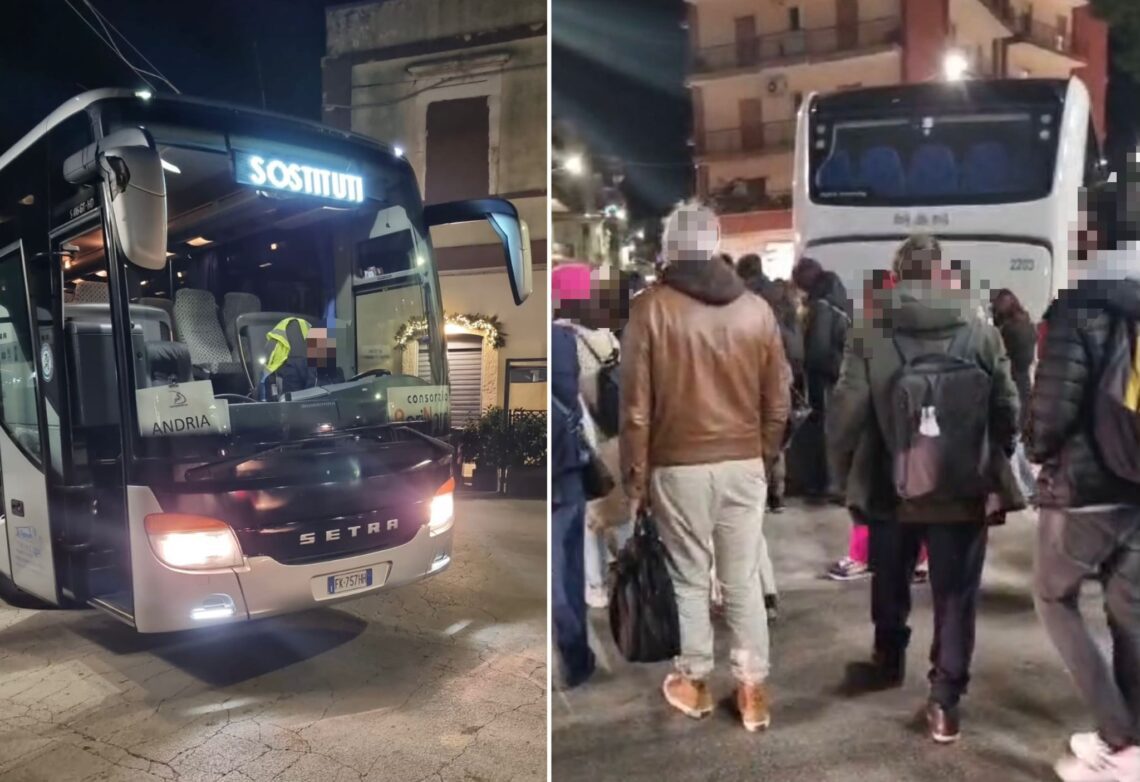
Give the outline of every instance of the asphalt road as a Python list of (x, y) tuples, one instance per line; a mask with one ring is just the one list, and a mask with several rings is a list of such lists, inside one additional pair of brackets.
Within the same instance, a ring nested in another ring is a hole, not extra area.
[(218, 633), (143, 636), (94, 611), (21, 611), (0, 603), (0, 779), (4, 782), (147, 782), (176, 779), (188, 782), (415, 780), (540, 780), (546, 777), (546, 512), (544, 502), (460, 500), (453, 563), (447, 572), (420, 584), (324, 609)]
[[(631, 665), (620, 659), (609, 637), (604, 612), (593, 612), (599, 650), (609, 668), (582, 688), (554, 696), (552, 747), (555, 782), (619, 780), (763, 780), (767, 782), (1016, 782), (1054, 779), (1050, 767), (1072, 731), (1089, 727), (1086, 712), (1034, 614), (1029, 588), (1034, 538), (1034, 514), (1022, 514), (994, 533), (986, 571), (971, 692), (963, 703), (963, 738), (956, 746), (940, 747), (928, 740), (919, 714), (926, 694), (926, 658), (932, 633), (929, 589), (917, 587), (907, 685), (899, 691), (853, 697), (840, 693), (847, 663), (868, 658), (871, 643), (868, 581), (836, 585), (818, 577), (825, 565), (845, 551), (846, 515), (839, 509), (820, 511), (795, 508), (766, 520), (771, 551), (782, 587), (781, 618), (773, 635), (773, 725), (766, 734), (746, 734), (728, 705), (732, 684), (727, 673), (727, 630), (718, 627), (718, 672), (713, 684), (719, 707), (712, 717), (697, 723), (669, 709), (659, 691), (669, 664)], [(1092, 584), (1085, 596), (1086, 615), (1095, 615), (1099, 633), (1107, 639), (1100, 613), (1099, 588)]]

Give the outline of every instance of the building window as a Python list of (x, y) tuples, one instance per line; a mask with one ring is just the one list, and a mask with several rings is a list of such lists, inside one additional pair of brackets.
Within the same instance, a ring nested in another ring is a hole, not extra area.
[(803, 102), (803, 92), (797, 91), (792, 94), (793, 110), (794, 112), (798, 111), (801, 106)]
[(799, 7), (792, 7), (788, 9), (789, 25), (789, 29), (793, 31), (797, 31), (801, 29), (801, 15)]
[(439, 203), (487, 196), (490, 190), (489, 173), (489, 155), (490, 143), (488, 98), (483, 96), (432, 102), (427, 107), (425, 197), (425, 203)]

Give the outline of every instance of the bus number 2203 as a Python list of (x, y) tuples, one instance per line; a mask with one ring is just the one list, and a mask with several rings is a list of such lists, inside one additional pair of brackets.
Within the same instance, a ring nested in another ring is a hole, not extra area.
[(1010, 271), (1033, 271), (1035, 267), (1035, 260), (1031, 258), (1015, 258), (1010, 260)]

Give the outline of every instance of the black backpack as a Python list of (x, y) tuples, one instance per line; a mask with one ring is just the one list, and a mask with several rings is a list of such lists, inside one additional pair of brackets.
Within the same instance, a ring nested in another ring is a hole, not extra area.
[(895, 490), (901, 501), (925, 505), (984, 498), (991, 486), (988, 480), (990, 452), (988, 431), (992, 377), (973, 357), (974, 328), (966, 325), (953, 335), (945, 352), (922, 351), (908, 336), (897, 335), (892, 339), (903, 364), (892, 381), (890, 429), (883, 434), (892, 457)]
[(1129, 397), (1128, 389), (1137, 368), (1135, 348), (1136, 342), (1136, 324), (1121, 317), (1113, 326), (1106, 346), (1103, 368), (1096, 386), (1093, 403), (1093, 438), (1106, 468), (1116, 476), (1131, 483), (1140, 484), (1140, 413), (1137, 409), (1137, 400)]
[(595, 424), (606, 437), (616, 436), (620, 430), (620, 371), (619, 348), (615, 347), (607, 358), (600, 356), (587, 339), (579, 335), (579, 339), (600, 365), (596, 378), (596, 409), (590, 411)]

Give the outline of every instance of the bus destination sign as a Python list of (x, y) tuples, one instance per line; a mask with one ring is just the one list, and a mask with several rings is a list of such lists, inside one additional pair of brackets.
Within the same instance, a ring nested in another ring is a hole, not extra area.
[(303, 164), (298, 162), (244, 152), (235, 151), (234, 156), (236, 179), (239, 183), (350, 203), (364, 202), (364, 184), (361, 176)]

